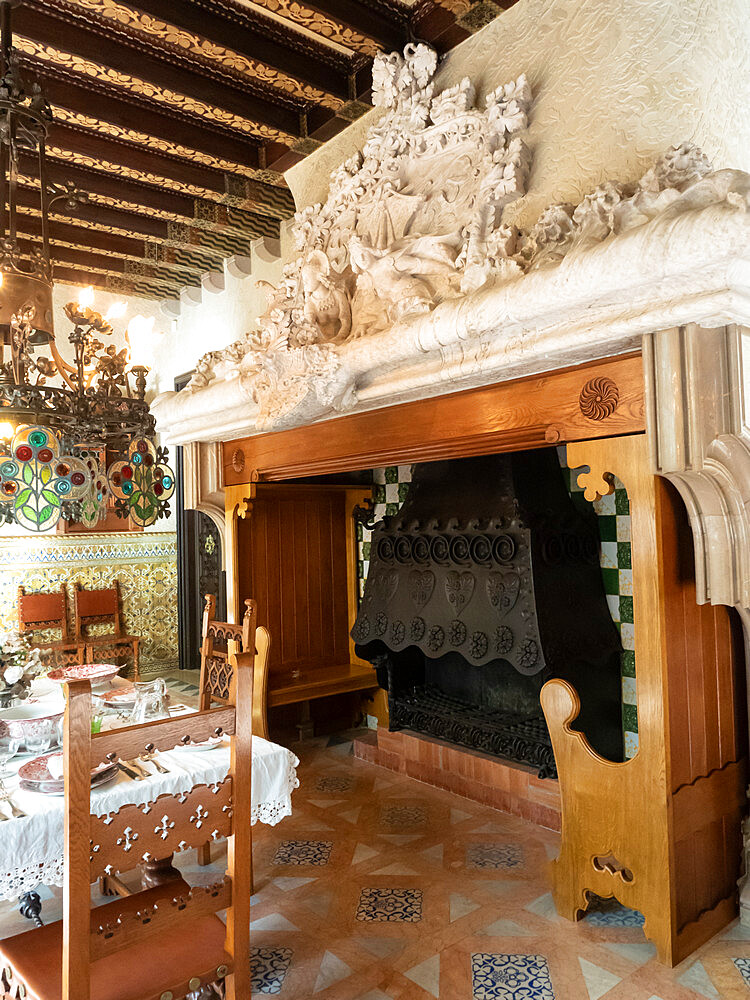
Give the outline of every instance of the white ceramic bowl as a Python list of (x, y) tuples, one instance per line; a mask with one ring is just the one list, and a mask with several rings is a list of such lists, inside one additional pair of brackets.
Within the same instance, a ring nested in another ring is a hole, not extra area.
[(61, 722), (64, 714), (63, 710), (55, 710), (43, 705), (22, 705), (0, 710), (0, 734), (9, 733), (21, 740), (20, 750), (24, 751), (26, 735), (34, 736), (38, 731), (43, 729), (46, 723), (52, 723), (54, 727), (53, 739), (56, 743), (59, 739)]

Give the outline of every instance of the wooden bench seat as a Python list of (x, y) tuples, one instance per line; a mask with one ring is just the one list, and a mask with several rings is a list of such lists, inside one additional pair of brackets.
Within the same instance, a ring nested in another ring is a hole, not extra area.
[(340, 666), (303, 670), (296, 675), (286, 674), (269, 677), (267, 705), (271, 707), (302, 702), (333, 695), (371, 689), (378, 686), (376, 671), (368, 664), (348, 663)]

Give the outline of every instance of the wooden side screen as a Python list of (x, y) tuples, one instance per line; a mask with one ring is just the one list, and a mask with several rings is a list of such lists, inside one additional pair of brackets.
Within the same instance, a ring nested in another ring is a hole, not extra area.
[(293, 671), (349, 663), (347, 555), (347, 522), (345, 495), (341, 490), (311, 489), (259, 485), (251, 516), (238, 524), (240, 588), (241, 595), (252, 594), (258, 604), (258, 620), (267, 627), (273, 639), (270, 651), (269, 668), (271, 686), (275, 675), (287, 675)]

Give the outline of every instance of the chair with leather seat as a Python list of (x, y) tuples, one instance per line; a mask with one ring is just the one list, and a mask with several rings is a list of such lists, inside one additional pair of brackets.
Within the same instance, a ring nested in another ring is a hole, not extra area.
[[(233, 690), (230, 704), (192, 714), (91, 735), (91, 694), (88, 680), (67, 683), (64, 740), (65, 838), (64, 912), (62, 921), (0, 941), (1, 997), (45, 1000), (175, 1000), (215, 982), (223, 984), (226, 1000), (246, 1000), (250, 995), (249, 923), (251, 894), (249, 885), (253, 651), (232, 654)], [(113, 754), (125, 760), (139, 755), (148, 743), (163, 751), (187, 740), (202, 742), (218, 731), (231, 736), (231, 762), (226, 780), (214, 786), (198, 785), (186, 792), (159, 795), (157, 808), (126, 804), (116, 813), (101, 817), (90, 813), (91, 770)], [(146, 860), (167, 857), (171, 852), (201, 845), (209, 829), (213, 837), (228, 837), (227, 877), (214, 885), (190, 887), (181, 878), (91, 910), (91, 885), (103, 874), (127, 872)], [(226, 927), (216, 913), (226, 909)], [(249, 607), (253, 626), (255, 607)]]

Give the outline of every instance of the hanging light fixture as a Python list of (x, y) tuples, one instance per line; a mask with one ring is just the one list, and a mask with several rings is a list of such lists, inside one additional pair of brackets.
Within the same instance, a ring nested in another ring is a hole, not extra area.
[[(62, 357), (54, 336), (49, 216), (51, 205), (62, 200), (71, 211), (88, 198), (72, 185), (53, 185), (48, 178), (45, 148), (52, 112), (38, 84), (25, 87), (12, 43), (11, 10), (19, 0), (0, 0), (0, 351), (0, 517), (34, 531), (49, 530), (59, 519), (80, 520), (92, 528), (105, 516), (111, 490), (117, 514), (142, 527), (169, 513), (168, 500), (174, 490), (174, 475), (167, 465), (167, 451), (154, 445), (155, 423), (145, 398), (147, 367), (132, 358), (132, 343), (119, 350), (107, 340), (115, 333), (110, 321), (122, 315), (123, 307), (103, 315), (93, 309), (93, 289), (88, 289), (63, 309), (73, 328), (68, 338), (72, 348), (72, 362)], [(22, 156), (33, 158), (37, 166), (41, 244), (19, 242), (18, 192)], [(133, 340), (143, 336), (143, 323), (134, 325)]]

